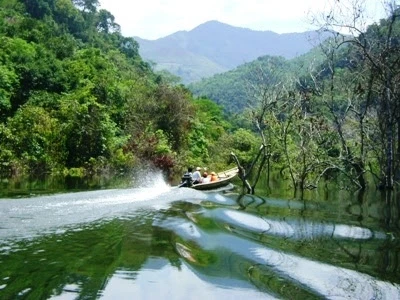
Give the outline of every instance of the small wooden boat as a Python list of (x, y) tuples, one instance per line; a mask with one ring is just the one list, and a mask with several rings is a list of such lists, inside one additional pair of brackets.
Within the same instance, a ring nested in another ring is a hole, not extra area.
[(233, 178), (238, 175), (238, 168), (236, 167), (222, 172), (218, 172), (217, 175), (219, 180), (211, 182), (195, 184), (190, 187), (197, 190), (209, 190), (219, 188), (228, 185)]

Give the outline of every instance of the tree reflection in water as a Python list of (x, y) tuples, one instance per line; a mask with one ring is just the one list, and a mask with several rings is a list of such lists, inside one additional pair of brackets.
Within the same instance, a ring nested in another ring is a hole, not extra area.
[(400, 279), (398, 267), (399, 239), (399, 200), (394, 193), (380, 197), (376, 194), (345, 197), (332, 194), (330, 199), (310, 199), (302, 201), (262, 196), (240, 196), (234, 193), (205, 193), (188, 189), (165, 187), (161, 189), (131, 189), (76, 193), (12, 200), (0, 199), (0, 263), (0, 299), (29, 298), (33, 299), (62, 298), (135, 298), (150, 299), (167, 297), (172, 299), (199, 298), (221, 299), (224, 295), (232, 299), (253, 298), (286, 298), (294, 299), (333, 298), (372, 299), (377, 298), (400, 299)]

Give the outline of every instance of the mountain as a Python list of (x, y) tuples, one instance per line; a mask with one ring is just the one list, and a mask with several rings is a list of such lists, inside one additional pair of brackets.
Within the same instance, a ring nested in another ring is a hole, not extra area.
[(160, 39), (154, 40), (147, 40), (135, 37), (140, 46), (139, 53), (146, 60), (156, 63), (156, 70), (164, 69), (182, 78), (183, 84), (194, 82), (212, 75), (230, 70), (240, 65), (254, 60), (263, 55), (280, 56), (289, 59), (305, 53), (313, 48), (312, 41), (318, 38), (318, 33), (314, 31), (280, 34), (270, 31), (256, 31), (244, 28), (236, 27), (216, 21), (210, 21), (196, 27), (190, 31), (180, 31)]
[(223, 107), (226, 112), (235, 114), (241, 112), (250, 105), (254, 104), (255, 98), (253, 87), (262, 86), (272, 86), (279, 82), (284, 82), (291, 78), (294, 79), (305, 78), (309, 73), (309, 66), (312, 64), (318, 66), (323, 63), (324, 57), (319, 47), (315, 47), (303, 55), (289, 59), (279, 56), (261, 56), (251, 62), (243, 64), (229, 71), (215, 75), (187, 85), (188, 89), (197, 97), (207, 97)]

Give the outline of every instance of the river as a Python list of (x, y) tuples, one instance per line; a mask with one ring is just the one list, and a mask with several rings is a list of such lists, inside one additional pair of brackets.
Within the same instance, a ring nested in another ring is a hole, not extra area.
[(399, 264), (400, 242), (399, 217), (400, 199), (393, 194), (385, 196), (375, 191), (362, 195), (340, 191), (309, 196), (302, 200), (272, 193), (241, 196), (236, 189), (202, 192), (191, 189), (171, 187), (159, 176), (155, 177), (146, 187), (105, 189), (0, 199), (0, 299), (246, 299), (400, 299), (400, 275)]

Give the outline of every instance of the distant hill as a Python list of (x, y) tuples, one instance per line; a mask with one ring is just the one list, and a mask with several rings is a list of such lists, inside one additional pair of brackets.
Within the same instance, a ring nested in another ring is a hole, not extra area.
[(298, 33), (277, 34), (271, 31), (256, 31), (229, 25), (216, 21), (209, 21), (189, 31), (180, 31), (163, 38), (152, 41), (135, 37), (140, 46), (139, 52), (143, 59), (156, 63), (156, 69), (165, 69), (182, 78), (182, 83), (191, 83), (218, 73), (225, 72), (245, 63), (250, 62), (263, 55), (280, 56), (289, 59), (308, 52), (313, 46), (312, 41), (318, 38), (317, 32), (313, 31)]
[[(244, 110), (249, 105), (253, 105), (255, 100), (251, 92), (249, 95), (249, 87), (261, 85), (268, 86), (276, 83), (270, 79), (275, 78), (279, 81), (284, 81), (289, 78), (296, 79), (307, 76), (309, 72), (309, 66), (312, 64), (317, 67), (323, 62), (324, 58), (319, 47), (315, 47), (306, 53), (291, 59), (287, 59), (277, 56), (262, 56), (253, 61), (241, 65), (229, 71), (220, 74), (216, 74), (209, 78), (205, 78), (199, 81), (188, 84), (188, 88), (192, 91), (195, 96), (200, 97), (204, 96), (223, 106), (225, 111), (231, 113), (238, 113)], [(265, 78), (258, 77), (261, 69)]]

